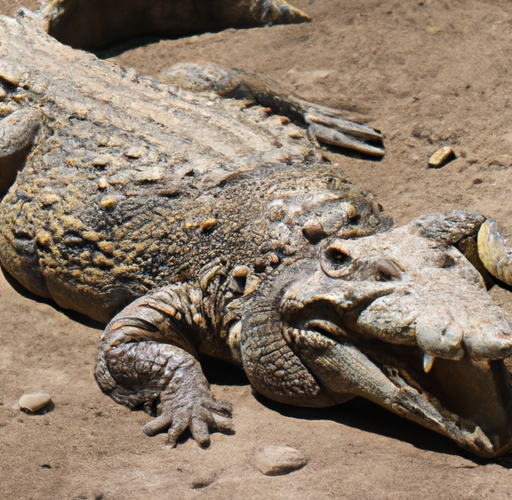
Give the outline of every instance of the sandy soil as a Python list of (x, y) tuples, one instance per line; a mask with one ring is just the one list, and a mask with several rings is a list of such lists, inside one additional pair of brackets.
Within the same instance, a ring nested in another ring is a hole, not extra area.
[[(172, 498), (351, 499), (435, 499), (511, 499), (512, 458), (506, 457), (494, 462), (475, 460), (446, 439), (393, 416), (360, 399), (330, 410), (295, 409), (254, 398), (245, 378), (232, 369), (214, 363), (206, 368), (216, 396), (234, 403), (236, 436), (213, 435), (211, 448), (203, 451), (189, 438), (172, 451), (165, 446), (165, 437), (145, 438), (140, 429), (149, 417), (118, 406), (99, 392), (92, 375), (99, 329), (79, 324), (53, 308), (18, 295), (2, 279), (0, 287), (0, 497), (26, 499), (156, 499)], [(511, 219), (510, 178), (512, 171), (512, 50), (512, 4), (505, 0), (432, 0), (401, 2), (394, 0), (295, 0), (295, 4), (314, 17), (312, 24), (226, 32), (157, 43), (118, 55), (119, 63), (152, 75), (178, 61), (211, 61), (253, 72), (262, 72), (310, 100), (347, 110), (347, 115), (367, 122), (385, 132), (387, 153), (381, 163), (338, 156), (335, 160), (353, 182), (372, 191), (398, 225), (423, 213), (454, 208), (474, 209), (496, 218), (505, 228)], [(264, 477), (254, 466), (254, 452), (260, 447), (272, 444), (294, 446), (310, 458), (306, 468), (283, 477)], [(20, 394), (44, 390), (53, 396), (55, 407), (45, 415), (29, 416), (16, 409)], [(453, 145), (458, 158), (441, 169), (427, 169), (427, 158), (443, 145)], [(492, 294), (511, 312), (512, 298), (506, 290), (492, 289)], [(21, 0), (0, 0), (0, 12), (11, 15)]]

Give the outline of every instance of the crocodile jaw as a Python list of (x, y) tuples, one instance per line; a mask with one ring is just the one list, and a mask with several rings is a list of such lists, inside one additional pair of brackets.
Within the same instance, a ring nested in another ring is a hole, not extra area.
[(344, 402), (349, 394), (364, 397), (395, 413), (452, 439), (460, 446), (479, 456), (490, 458), (502, 455), (512, 449), (512, 391), (511, 378), (503, 360), (472, 360), (467, 354), (459, 360), (436, 358), (428, 374), (423, 367), (423, 351), (417, 347), (384, 344), (380, 341), (359, 342), (350, 337), (332, 339), (324, 328), (318, 331), (286, 326), (284, 330), (284, 337), (321, 386), (335, 401)]
[(415, 363), (402, 363), (400, 367), (379, 364), (380, 368), (391, 383), (400, 388), (401, 400), (407, 399), (401, 404), (388, 404), (376, 401), (396, 413), (449, 437), (462, 447), (482, 457), (490, 458), (502, 455), (512, 449), (512, 414), (511, 410), (512, 396), (510, 374), (502, 360), (482, 361), (475, 361), (466, 356), (459, 360), (437, 359), (429, 373), (422, 372), (421, 363), (421, 355), (419, 352)]

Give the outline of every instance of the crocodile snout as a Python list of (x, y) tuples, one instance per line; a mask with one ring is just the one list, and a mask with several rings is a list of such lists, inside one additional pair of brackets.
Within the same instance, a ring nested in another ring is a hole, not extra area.
[(427, 354), (448, 359), (460, 359), (464, 355), (463, 346), (464, 331), (457, 323), (438, 316), (434, 317), (421, 315), (417, 322), (416, 331), (416, 337), (417, 343)]
[(485, 324), (481, 324), (479, 330), (470, 335), (464, 336), (463, 343), (464, 349), (472, 359), (485, 359), (492, 360), (503, 359), (512, 356), (512, 330), (508, 321), (504, 320), (501, 325)]
[[(472, 359), (479, 360), (493, 360), (502, 359), (512, 356), (512, 329), (509, 323), (503, 316), (501, 312), (491, 311), (493, 318), (483, 318), (481, 322), (473, 321), (469, 324), (461, 324), (441, 313), (435, 315), (429, 314), (421, 314), (416, 321), (416, 338), (418, 346), (429, 356), (457, 360), (462, 358), (465, 353)], [(491, 319), (493, 323), (488, 322)]]

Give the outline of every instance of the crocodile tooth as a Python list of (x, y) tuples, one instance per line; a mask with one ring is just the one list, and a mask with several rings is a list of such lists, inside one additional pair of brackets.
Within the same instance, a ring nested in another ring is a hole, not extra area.
[(433, 366), (436, 357), (424, 352), (423, 363), (423, 367), (425, 372), (428, 373), (430, 372)]

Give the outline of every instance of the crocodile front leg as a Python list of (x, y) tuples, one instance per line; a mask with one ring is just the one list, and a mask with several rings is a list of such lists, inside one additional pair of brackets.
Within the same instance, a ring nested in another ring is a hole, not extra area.
[(202, 446), (208, 446), (210, 442), (210, 430), (218, 430), (222, 432), (232, 432), (231, 405), (213, 398), (207, 381), (196, 358), (201, 333), (205, 328), (205, 321), (201, 309), (201, 291), (187, 285), (173, 285), (135, 301), (127, 307), (110, 322), (101, 339), (96, 365), (95, 376), (100, 388), (117, 402), (132, 409), (142, 406), (150, 413), (155, 406), (157, 418), (144, 426), (144, 432), (150, 436), (167, 431), (170, 445), (174, 446), (182, 433), (189, 427), (194, 439)]

